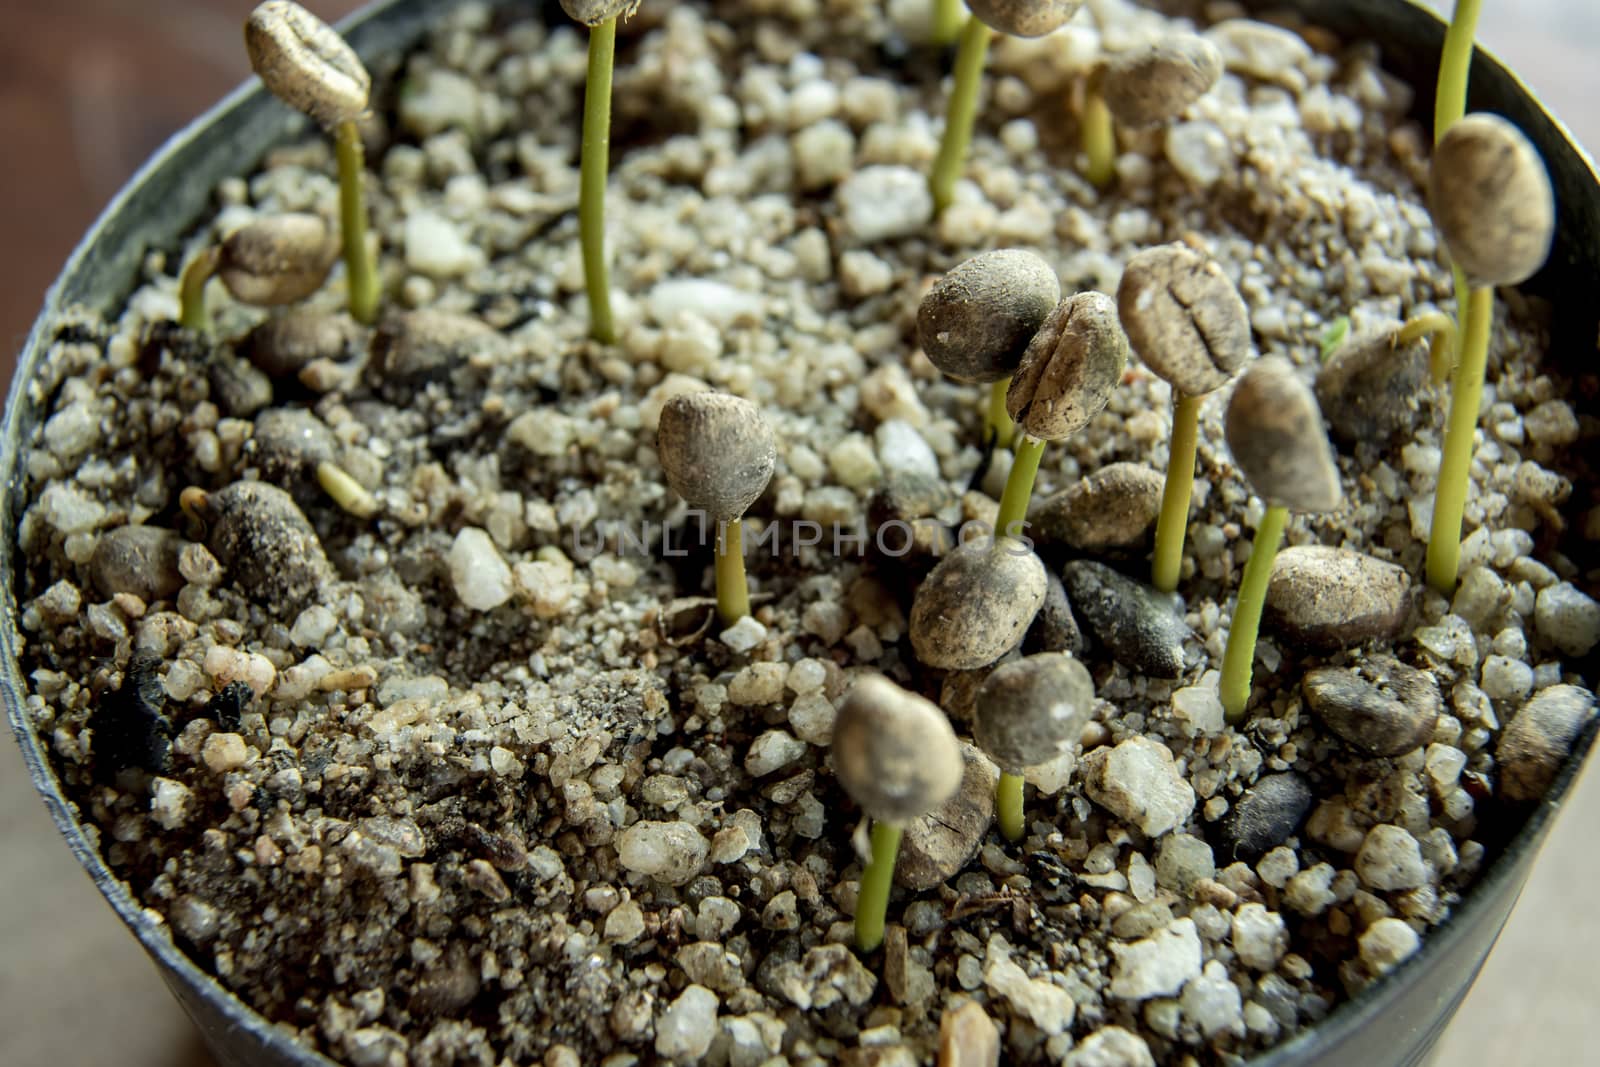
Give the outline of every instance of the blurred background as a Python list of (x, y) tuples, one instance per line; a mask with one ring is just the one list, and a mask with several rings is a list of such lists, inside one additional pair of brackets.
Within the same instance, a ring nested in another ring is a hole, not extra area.
[[(111, 196), (165, 139), (248, 75), (240, 31), (254, 0), (3, 0), (5, 31), (0, 37), (0, 138), (10, 162), (0, 170), (0, 360), (5, 380), (44, 294), (70, 250)], [(131, 935), (125, 931), (65, 849), (29, 784), (13, 744), (0, 741), (0, 1066), (60, 1064), (70, 1067), (210, 1067), (201, 1044)], [(1589, 772), (1564, 812), (1500, 943), (1443, 1044), (1436, 1062), (1453, 1067), (1600, 1063), (1600, 1052), (1586, 1039), (1600, 964), (1600, 919), (1594, 897), (1600, 866), (1589, 828), (1600, 821), (1600, 778)], [(1600, 4), (1593, 0), (1490, 0), (1481, 18), (1480, 39), (1521, 75), (1594, 154), (1600, 140)], [(307, 0), (307, 6), (332, 21), (359, 6), (354, 0)], [(1429, 0), (1447, 13), (1450, 0)]]

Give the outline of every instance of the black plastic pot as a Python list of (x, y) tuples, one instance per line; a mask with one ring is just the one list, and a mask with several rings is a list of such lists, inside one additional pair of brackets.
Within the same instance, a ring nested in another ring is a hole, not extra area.
[[(0, 484), (5, 484), (4, 529), (15, 531), (22, 509), (19, 458), (41, 415), (28, 389), (54, 336), (59, 313), (74, 304), (112, 313), (133, 288), (141, 259), (151, 248), (172, 248), (210, 207), (211, 192), (221, 178), (249, 170), (267, 149), (303, 128), (304, 123), (253, 85), (238, 91), (171, 141), (129, 184), (81, 241), (52, 290), (19, 359), (0, 431)], [(1314, 1027), (1252, 1061), (1255, 1067), (1417, 1064), (1425, 1059), (1471, 984), (1503, 926), (1558, 810), (1594, 740), (1597, 724), (1591, 722), (1549, 794), (1447, 922), (1429, 935), (1423, 951)], [(0, 537), (0, 574), (5, 576), (0, 628), (0, 692), (30, 775), (71, 849), (109, 902), (140, 940), (222, 1067), (327, 1067), (331, 1061), (302, 1047), (246, 1006), (178, 949), (166, 927), (152, 922), (86, 837), (52, 770), (44, 745), (24, 716), (14, 575), (16, 545)], [(1472, 69), (1471, 108), (1504, 113), (1538, 145), (1555, 179), (1559, 212), (1557, 241), (1549, 265), (1524, 288), (1555, 301), (1554, 359), (1593, 359), (1600, 314), (1592, 298), (1600, 289), (1600, 179), (1594, 164), (1515, 76), (1481, 51)], [(1417, 87), (1419, 113), (1428, 114), (1444, 28), (1437, 15), (1406, 0), (1247, 0), (1250, 8), (1292, 9), (1346, 38), (1384, 41), (1384, 67)], [(354, 47), (376, 69), (416, 43), (441, 6), (432, 0), (384, 0), (354, 18), (344, 27)]]

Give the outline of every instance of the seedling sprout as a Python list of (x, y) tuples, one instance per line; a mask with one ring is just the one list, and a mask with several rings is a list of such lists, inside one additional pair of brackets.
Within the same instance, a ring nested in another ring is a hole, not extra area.
[(1086, 156), (1086, 176), (1100, 190), (1109, 187), (1115, 176), (1115, 125), (1131, 128), (1149, 127), (1172, 122), (1214, 85), (1222, 73), (1223, 63), (1219, 50), (1208, 39), (1192, 34), (1175, 34), (1114, 56), (1090, 73), (1081, 114), (1081, 144)]
[(964, 769), (958, 741), (942, 709), (924, 698), (903, 689), (879, 674), (859, 677), (837, 711), (831, 742), (832, 760), (838, 781), (871, 819), (871, 859), (861, 878), (856, 907), (856, 940), (859, 951), (872, 952), (883, 942), (887, 905), (904, 824), (944, 804), (959, 788)]
[(338, 253), (338, 246), (320, 216), (305, 214), (286, 214), (259, 218), (234, 231), (220, 243), (195, 256), (185, 268), (180, 285), (180, 325), (200, 333), (208, 327), (205, 288), (212, 277), (218, 277), (237, 301), (257, 306), (281, 306), (306, 298), (322, 286)]
[(375, 258), (367, 239), (367, 216), (362, 185), (365, 155), (357, 123), (368, 107), (371, 77), (355, 53), (336, 31), (292, 0), (268, 0), (253, 11), (246, 24), (245, 37), (251, 65), (269, 91), (290, 106), (305, 113), (334, 134), (339, 178), (341, 235), (346, 270), (350, 313), (357, 321), (367, 325), (375, 321), (381, 293)]
[(1025, 833), (1023, 775), (1027, 768), (1046, 763), (1068, 751), (1078, 740), (1091, 715), (1094, 698), (1093, 681), (1083, 664), (1066, 653), (1048, 652), (1005, 663), (994, 670), (979, 689), (975, 702), (974, 739), (1001, 769), (996, 795), (996, 814), (1003, 834), (1011, 842), (1021, 841)]
[(776, 454), (773, 433), (753, 403), (730, 394), (699, 392), (674, 396), (662, 409), (658, 430), (657, 449), (668, 482), (677, 493), (716, 522), (715, 571), (718, 611), (725, 626), (750, 613), (750, 601), (743, 559), (741, 517), (767, 487), (775, 468)]
[(1235, 724), (1242, 718), (1249, 698), (1256, 640), (1272, 566), (1291, 510), (1319, 513), (1337, 508), (1343, 499), (1339, 478), (1316, 399), (1288, 361), (1277, 356), (1260, 359), (1242, 377), (1229, 401), (1224, 432), (1235, 462), (1266, 505), (1241, 581), (1227, 639), (1218, 692), (1226, 717)]
[(1251, 353), (1249, 316), (1240, 295), (1218, 264), (1181, 242), (1143, 250), (1128, 261), (1117, 292), (1118, 312), (1133, 350), (1152, 371), (1170, 383), (1175, 397), (1168, 468), (1156, 530), (1152, 584), (1162, 592), (1175, 592), (1180, 575), (1196, 455), (1201, 397), (1226, 383)]

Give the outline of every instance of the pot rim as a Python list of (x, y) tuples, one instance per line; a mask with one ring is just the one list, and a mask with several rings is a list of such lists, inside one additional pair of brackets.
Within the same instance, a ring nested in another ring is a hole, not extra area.
[[(9, 530), (21, 514), (23, 426), (35, 414), (28, 390), (64, 309), (79, 303), (105, 312), (125, 298), (152, 236), (129, 219), (162, 173), (199, 153), (215, 153), (218, 130), (232, 121), (244, 128), (239, 140), (270, 147), (309, 125), (286, 108), (264, 107), (266, 92), (253, 76), (167, 140), (119, 191), (75, 247), (49, 289), (18, 360), (0, 423), (0, 478)], [(159, 964), (170, 986), (179, 979), (221, 1011), (230, 1030), (247, 1032), (269, 1052), (308, 1067), (336, 1067), (335, 1062), (303, 1044), (250, 1007), (177, 945), (169, 925), (139, 902), (89, 841), (24, 709), (26, 686), (20, 674), (19, 607), (14, 597), (15, 547), (11, 538), (0, 537), (0, 588), (11, 606), (0, 622), (0, 698), (33, 784), (76, 859), (117, 914)], [(1371, 1026), (1396, 995), (1440, 967), (1486, 921), (1495, 921), (1496, 937), (1600, 732), (1599, 715), (1587, 723), (1545, 796), (1443, 922), (1428, 931), (1415, 955), (1330, 1011), (1324, 1018), (1245, 1061), (1249, 1067), (1287, 1067), (1309, 1055), (1326, 1055)], [(1600, 273), (1600, 169), (1563, 123), (1544, 109), (1528, 86), (1479, 44), (1474, 60), (1470, 108), (1507, 112), (1546, 153), (1564, 213), (1550, 262), (1526, 287), (1539, 290), (1557, 273)], [(1292, 9), (1313, 24), (1351, 35), (1380, 11), (1386, 21), (1399, 16), (1417, 35), (1442, 37), (1446, 20), (1414, 0), (1244, 0), (1251, 11)], [(369, 60), (414, 46), (443, 6), (412, 0), (375, 0), (338, 25), (360, 55)], [(1425, 1055), (1472, 984), (1467, 982), (1421, 1046)], [(1417, 65), (1415, 55), (1395, 55), (1391, 41), (1382, 44), (1385, 70)], [(212, 188), (207, 184), (186, 211), (191, 223), (210, 207)], [(1408, 76), (1421, 108), (1432, 98), (1431, 80)], [(1587, 189), (1575, 219), (1558, 190)], [(257, 150), (243, 167), (237, 154), (228, 171), (250, 170), (262, 152)], [(1326, 7), (1336, 4), (1346, 26), (1331, 25)], [(487, 0), (492, 8), (508, 7), (520, 0)], [(103, 243), (117, 246), (113, 257), (98, 254)], [(1436, 70), (1437, 47), (1423, 68)], [(1472, 967), (1474, 979), (1487, 953), (1487, 947)], [(1592, 314), (1586, 343), (1595, 344)], [(173, 242), (161, 226), (163, 245)]]

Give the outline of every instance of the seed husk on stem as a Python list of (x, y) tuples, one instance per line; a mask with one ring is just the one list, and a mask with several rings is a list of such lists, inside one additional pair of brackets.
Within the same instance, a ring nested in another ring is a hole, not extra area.
[(371, 80), (368, 71), (342, 37), (331, 27), (292, 0), (268, 0), (253, 11), (246, 25), (245, 37), (251, 65), (271, 93), (334, 133), (339, 182), (341, 235), (350, 311), (358, 323), (374, 323), (381, 298), (381, 284), (367, 234), (367, 215), (363, 193), (364, 151), (357, 122), (368, 108)]

